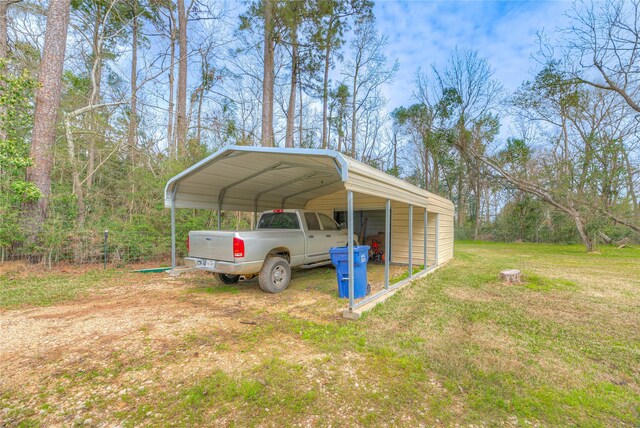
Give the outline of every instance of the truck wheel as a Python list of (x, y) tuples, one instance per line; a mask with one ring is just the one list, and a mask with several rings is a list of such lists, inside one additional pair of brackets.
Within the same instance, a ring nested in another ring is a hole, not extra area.
[(291, 269), (286, 259), (276, 256), (266, 258), (259, 275), (259, 283), (262, 290), (271, 293), (278, 293), (284, 290), (288, 287), (291, 277)]
[(236, 275), (220, 273), (215, 273), (215, 276), (218, 281), (224, 284), (235, 284), (239, 281), (240, 277), (240, 275)]

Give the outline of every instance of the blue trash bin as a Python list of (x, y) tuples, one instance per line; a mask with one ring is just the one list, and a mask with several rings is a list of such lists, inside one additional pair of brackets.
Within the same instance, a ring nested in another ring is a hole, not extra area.
[[(359, 246), (354, 246), (354, 298), (361, 298), (366, 296), (368, 291), (367, 282), (367, 264), (369, 256), (369, 246), (363, 245)], [(344, 247), (333, 247), (329, 250), (332, 262), (336, 268), (339, 298), (349, 298), (348, 263), (348, 247)]]

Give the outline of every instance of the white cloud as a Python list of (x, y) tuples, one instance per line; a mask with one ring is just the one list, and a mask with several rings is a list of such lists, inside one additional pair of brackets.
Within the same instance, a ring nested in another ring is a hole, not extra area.
[(510, 91), (514, 90), (525, 80), (531, 77), (531, 71), (537, 66), (531, 56), (538, 50), (536, 32), (544, 31), (551, 33), (566, 22), (564, 13), (572, 4), (568, 2), (526, 1), (501, 1), (481, 2), (477, 1), (455, 2), (419, 1), (381, 1), (375, 5), (375, 14), (379, 31), (389, 37), (386, 54), (390, 62), (396, 58), (400, 61), (400, 69), (394, 81), (385, 88), (385, 94), (389, 100), (389, 110), (412, 102), (415, 74), (418, 68), (428, 69), (432, 64), (443, 66), (453, 49), (457, 46), (478, 50), (480, 54), (488, 59), (495, 72), (495, 77)]

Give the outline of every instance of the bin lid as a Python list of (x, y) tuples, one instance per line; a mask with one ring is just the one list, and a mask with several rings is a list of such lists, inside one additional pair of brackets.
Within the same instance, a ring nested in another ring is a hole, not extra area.
[[(341, 247), (331, 247), (329, 250), (330, 254), (339, 254), (348, 252), (348, 246), (343, 246)], [(357, 252), (369, 251), (370, 247), (371, 246), (365, 245), (362, 245), (358, 246), (354, 246), (354, 253)]]

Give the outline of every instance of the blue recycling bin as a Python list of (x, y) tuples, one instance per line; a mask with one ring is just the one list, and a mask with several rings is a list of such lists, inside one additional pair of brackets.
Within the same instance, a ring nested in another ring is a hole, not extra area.
[[(366, 296), (368, 291), (367, 282), (367, 264), (369, 256), (369, 246), (363, 245), (359, 246), (354, 246), (354, 298), (361, 298)], [(339, 296), (341, 298), (349, 298), (348, 261), (348, 247), (344, 247), (332, 247), (329, 251), (332, 262), (336, 268)]]

